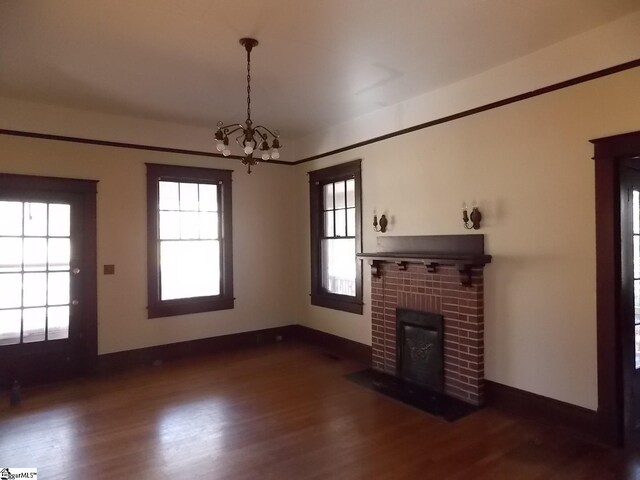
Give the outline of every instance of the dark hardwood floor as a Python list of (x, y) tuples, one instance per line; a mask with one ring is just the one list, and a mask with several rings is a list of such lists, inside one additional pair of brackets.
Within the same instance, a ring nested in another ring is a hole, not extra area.
[(37, 467), (40, 479), (112, 479), (129, 478), (154, 479), (196, 478), (209, 479), (519, 479), (640, 479), (640, 463), (635, 455), (585, 442), (558, 428), (526, 421), (489, 407), (451, 424), (344, 380), (343, 375), (360, 367), (348, 361), (336, 360), (302, 344), (286, 343), (176, 362), (101, 378), (80, 380), (26, 390), (22, 405), (11, 410), (5, 398), (0, 406), (0, 466)]

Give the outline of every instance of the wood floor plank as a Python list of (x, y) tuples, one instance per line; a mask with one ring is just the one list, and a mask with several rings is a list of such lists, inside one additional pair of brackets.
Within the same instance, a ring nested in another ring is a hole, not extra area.
[(10, 409), (7, 402), (0, 403), (0, 465), (38, 467), (40, 479), (196, 478), (209, 479), (284, 479), (307, 480), (336, 479), (492, 479), (541, 480), (626, 479), (639, 478), (640, 464), (634, 454), (590, 444), (561, 429), (525, 420), (489, 407), (451, 424), (347, 381), (343, 376), (359, 366), (327, 357), (305, 345), (287, 343), (187, 360), (100, 378), (85, 379), (30, 389), (19, 407)]

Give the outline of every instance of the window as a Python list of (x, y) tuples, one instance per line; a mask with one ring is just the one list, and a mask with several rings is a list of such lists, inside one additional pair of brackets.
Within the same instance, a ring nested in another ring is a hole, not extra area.
[(312, 245), (311, 260), (312, 281), (311, 304), (361, 314), (362, 314), (362, 264), (356, 258), (356, 253), (362, 252), (361, 231), (361, 160), (310, 172), (311, 241)]
[(148, 226), (148, 313), (150, 318), (233, 308), (232, 237), (231, 212), (231, 171), (155, 164), (147, 164)]

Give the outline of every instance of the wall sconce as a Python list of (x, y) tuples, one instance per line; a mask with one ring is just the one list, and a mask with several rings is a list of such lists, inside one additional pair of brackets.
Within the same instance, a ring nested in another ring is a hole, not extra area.
[(386, 228), (388, 224), (387, 217), (383, 214), (380, 218), (378, 223), (378, 220), (377, 215), (374, 214), (373, 222), (374, 230), (374, 231), (384, 233), (386, 232)]
[(482, 219), (482, 215), (478, 208), (476, 203), (474, 202), (472, 206), (472, 210), (470, 215), (468, 214), (467, 207), (466, 203), (463, 203), (462, 209), (463, 207), (462, 217), (464, 224), (465, 229), (471, 229), (478, 230)]

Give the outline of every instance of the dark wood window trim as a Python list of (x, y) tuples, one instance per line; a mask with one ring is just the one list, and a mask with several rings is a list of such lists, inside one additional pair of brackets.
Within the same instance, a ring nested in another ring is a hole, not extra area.
[(322, 288), (321, 240), (323, 232), (323, 218), (322, 211), (323, 185), (330, 183), (350, 179), (355, 179), (355, 212), (356, 222), (355, 235), (356, 253), (362, 253), (362, 214), (361, 159), (311, 172), (309, 172), (310, 195), (311, 260), (311, 301), (313, 305), (359, 314), (363, 313), (362, 290), (362, 262), (357, 262), (356, 279), (356, 293), (354, 297), (331, 293)]
[(640, 157), (640, 131), (592, 140), (594, 146), (595, 178), (596, 240), (597, 335), (598, 372), (598, 416), (602, 440), (613, 445), (622, 445), (623, 440), (624, 422), (621, 332), (623, 308), (621, 249), (621, 196), (620, 172), (629, 159)]
[[(233, 283), (232, 219), (232, 170), (226, 170), (179, 166), (147, 163), (147, 202), (148, 276), (148, 317), (153, 318), (229, 309), (234, 308)], [(158, 239), (159, 227), (158, 222), (159, 180), (176, 181), (189, 181), (201, 183), (214, 183), (218, 185), (218, 202), (220, 215), (221, 277), (220, 295), (161, 301), (160, 296), (160, 285)]]

